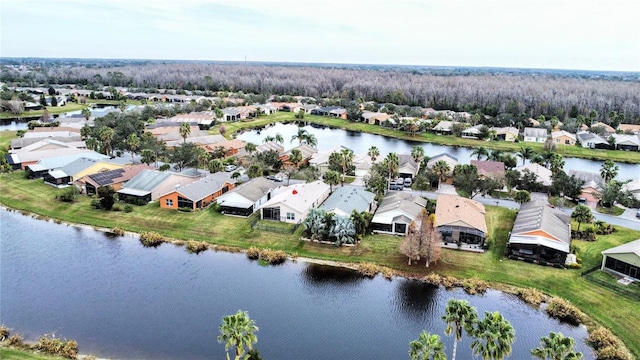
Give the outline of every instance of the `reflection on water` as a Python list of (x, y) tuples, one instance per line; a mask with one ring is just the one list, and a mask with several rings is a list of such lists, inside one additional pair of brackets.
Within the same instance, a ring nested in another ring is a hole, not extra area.
[[(265, 359), (406, 359), (408, 344), (424, 329), (441, 335), (449, 353), (454, 339), (443, 335), (445, 324), (440, 320), (449, 298), (466, 299), (480, 311), (500, 311), (517, 329), (512, 359), (529, 359), (529, 350), (538, 346), (539, 338), (554, 330), (576, 339), (587, 360), (594, 358), (583, 340), (586, 336), (585, 329), (562, 324), (509, 295), (493, 290), (482, 296), (469, 296), (459, 289), (449, 291), (424, 285), (417, 281), (399, 278), (389, 281), (379, 276), (372, 279), (363, 277), (355, 271), (300, 262), (264, 267), (240, 254), (207, 251), (197, 255), (187, 253), (184, 248), (166, 244), (154, 249), (144, 248), (135, 237), (112, 238), (92, 230), (37, 220), (0, 209), (0, 320), (33, 341), (46, 332), (77, 340), (81, 352), (107, 358), (138, 359), (224, 359), (224, 346), (215, 341), (222, 316), (234, 313), (239, 309), (246, 310), (259, 327), (257, 347)], [(470, 358), (469, 339), (464, 338), (458, 348), (459, 359)]]

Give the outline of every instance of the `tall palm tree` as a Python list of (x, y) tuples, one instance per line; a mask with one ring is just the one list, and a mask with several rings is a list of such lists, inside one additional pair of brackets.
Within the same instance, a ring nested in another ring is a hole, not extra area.
[(488, 156), (488, 160), (500, 162), (502, 161), (504, 155), (504, 151), (499, 149), (498, 149), (491, 151), (489, 155)]
[(112, 151), (112, 147), (111, 143), (115, 135), (115, 131), (111, 128), (106, 126), (103, 126), (99, 131), (99, 136), (101, 143), (101, 148), (104, 152), (105, 155), (110, 155)]
[(477, 313), (475, 307), (472, 307), (467, 300), (450, 299), (445, 309), (445, 315), (441, 318), (447, 323), (447, 327), (445, 330), (445, 334), (450, 335), (455, 329), (455, 337), (453, 349), (452, 360), (456, 360), (457, 343), (461, 340), (463, 328), (468, 333), (470, 333), (474, 325), (477, 321)]
[(444, 345), (438, 335), (429, 333), (423, 330), (418, 339), (410, 342), (409, 347), (409, 355), (412, 360), (446, 360), (446, 355), (444, 351)]
[(323, 176), (323, 181), (328, 184), (330, 185), (330, 192), (332, 192), (332, 186), (337, 185), (340, 181), (340, 175), (338, 172), (331, 170), (326, 171)]
[(425, 155), (425, 152), (423, 147), (419, 145), (416, 145), (412, 147), (411, 152), (411, 156), (416, 163), (416, 164), (420, 164)]
[(298, 127), (297, 133), (292, 136), (291, 138), (291, 142), (295, 141), (293, 140), (298, 140), (300, 146), (309, 134), (308, 131), (301, 127)]
[(313, 147), (317, 147), (317, 137), (313, 134), (308, 133), (303, 142), (304, 143), (308, 145)]
[(132, 163), (134, 160), (134, 155), (136, 151), (139, 147), (141, 142), (141, 139), (135, 133), (131, 133), (127, 138), (127, 144), (131, 153), (132, 159)]
[(282, 144), (284, 143), (284, 139), (282, 135), (279, 132), (275, 134), (274, 141), (276, 142)]
[(376, 159), (380, 156), (380, 152), (378, 148), (376, 146), (372, 146), (368, 151), (367, 155), (371, 158), (372, 163), (375, 163)]
[(488, 157), (489, 153), (487, 149), (484, 146), (480, 146), (472, 151), (471, 156), (472, 156), (476, 155), (477, 159), (477, 160), (481, 160), (482, 157)]
[(197, 148), (199, 149), (197, 166), (196, 166), (196, 170), (198, 165), (202, 165), (202, 168), (205, 169), (211, 159), (211, 154), (203, 149), (201, 148)]
[(560, 333), (550, 332), (549, 337), (542, 337), (540, 341), (540, 347), (531, 350), (531, 355), (542, 360), (579, 360), (583, 359), (583, 354), (572, 349), (575, 344), (575, 340), (570, 337), (565, 337)]
[(262, 142), (265, 143), (272, 142), (276, 140), (276, 138), (272, 136), (269, 135), (265, 137)]
[(248, 142), (245, 146), (244, 148), (246, 152), (250, 155), (257, 150), (257, 146), (254, 143)]
[(389, 187), (391, 183), (391, 178), (396, 176), (399, 168), (399, 159), (396, 153), (392, 152), (387, 155), (387, 156), (384, 161), (384, 164), (388, 172), (388, 173)]
[(450, 173), (451, 169), (449, 165), (446, 161), (442, 160), (438, 160), (433, 166), (433, 168), (432, 168), (434, 172), (438, 177), (438, 186), (440, 182), (445, 180), (449, 173)]
[(605, 184), (607, 184), (617, 176), (619, 168), (612, 160), (605, 160), (605, 161), (602, 165), (600, 170), (600, 174)]
[(475, 329), (473, 331), (473, 335), (474, 339), (471, 345), (474, 355), (480, 355), (484, 360), (489, 359), (500, 360), (508, 356), (511, 352), (512, 348), (512, 344), (515, 339), (515, 331), (510, 323), (497, 311), (492, 313), (486, 312), (483, 320), (476, 323)]
[(555, 153), (552, 154), (554, 155), (550, 158), (549, 162), (549, 166), (552, 173), (552, 174), (556, 174), (561, 171), (563, 170), (565, 163), (563, 156), (559, 154)]
[(578, 204), (574, 209), (571, 215), (571, 217), (575, 219), (578, 223), (578, 226), (577, 231), (579, 232), (580, 227), (582, 222), (583, 223), (588, 223), (592, 221), (593, 217), (591, 210), (588, 206), (582, 204)]
[(533, 156), (534, 152), (531, 147), (521, 147), (519, 151), (516, 154), (517, 157), (522, 158), (523, 163), (523, 167), (525, 164), (525, 160), (527, 160), (531, 158)]
[(185, 122), (183, 122), (180, 126), (179, 130), (180, 134), (183, 139), (183, 142), (186, 142), (186, 138), (191, 134), (191, 128), (189, 124)]
[(342, 185), (344, 186), (345, 177), (348, 171), (351, 167), (353, 164), (354, 154), (352, 150), (347, 149), (344, 149), (340, 152), (340, 156), (342, 168)]
[(90, 109), (88, 108), (84, 108), (81, 110), (81, 114), (85, 119), (87, 121), (89, 120), (92, 114)]
[(296, 169), (298, 169), (303, 159), (302, 152), (298, 149), (292, 149), (288, 159), (290, 163), (294, 165)]
[(225, 344), (225, 351), (227, 351), (227, 357), (229, 360), (229, 348), (234, 347), (235, 349), (235, 360), (240, 360), (246, 351), (245, 346), (249, 350), (253, 350), (253, 344), (257, 342), (257, 336), (254, 334), (259, 330), (254, 321), (250, 319), (248, 313), (240, 310), (236, 314), (226, 316), (222, 318), (222, 323), (219, 328), (221, 334), (217, 338), (218, 342)]

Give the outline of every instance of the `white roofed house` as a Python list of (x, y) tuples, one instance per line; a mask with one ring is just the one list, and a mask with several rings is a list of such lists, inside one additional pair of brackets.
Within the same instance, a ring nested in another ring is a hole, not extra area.
[(418, 172), (421, 164), (415, 162), (412, 156), (407, 154), (397, 154), (399, 162), (398, 172), (402, 178), (414, 178)]
[(464, 138), (469, 138), (478, 139), (480, 135), (480, 130), (483, 125), (479, 124), (479, 125), (472, 126), (466, 129), (461, 132), (461, 136)]
[(425, 209), (427, 203), (426, 199), (410, 193), (400, 192), (390, 192), (385, 196), (371, 221), (370, 225), (372, 232), (376, 233), (396, 235), (405, 235), (408, 231), (410, 224), (418, 218)]
[(333, 213), (337, 215), (348, 217), (351, 215), (354, 210), (358, 212), (367, 212), (372, 213), (376, 208), (375, 194), (365, 190), (361, 187), (357, 186), (344, 186), (336, 188), (336, 189), (322, 205), (320, 208), (325, 210), (328, 213)]
[(585, 131), (581, 131), (576, 134), (577, 141), (579, 142), (581, 146), (585, 148), (596, 149), (609, 149), (610, 147), (608, 141), (600, 135)]
[(615, 150), (636, 151), (640, 151), (640, 137), (637, 135), (613, 134), (615, 141)]
[(271, 191), (278, 186), (274, 182), (263, 177), (259, 177), (251, 180), (238, 186), (232, 190), (218, 197), (217, 202), (220, 206), (221, 213), (230, 215), (243, 216), (249, 216), (258, 210), (266, 202), (271, 199)]
[(521, 205), (508, 241), (508, 253), (510, 258), (544, 264), (565, 264), (566, 258), (570, 251), (571, 233), (570, 224), (571, 220), (570, 216), (555, 208), (551, 208), (547, 202), (542, 200), (536, 200)]
[(640, 281), (640, 238), (622, 245), (602, 251), (603, 258), (601, 268), (602, 270), (606, 270), (622, 276), (629, 277), (636, 281)]
[(552, 140), (555, 144), (562, 145), (575, 145), (576, 141), (576, 135), (563, 130), (559, 131), (555, 131), (551, 133)]
[(303, 221), (307, 216), (310, 209), (318, 207), (329, 196), (330, 190), (330, 186), (319, 180), (309, 183), (295, 184), (293, 185), (280, 187), (272, 192), (272, 198), (261, 206), (261, 219), (268, 220), (280, 221), (294, 224)]
[(534, 142), (543, 143), (547, 140), (548, 136), (547, 129), (543, 128), (534, 128), (526, 127), (523, 134), (524, 136), (524, 141), (527, 142)]
[(532, 173), (536, 175), (536, 181), (547, 187), (552, 185), (552, 174), (551, 170), (550, 170), (545, 167), (535, 163), (528, 163), (528, 164), (515, 168), (521, 175), (527, 170)]

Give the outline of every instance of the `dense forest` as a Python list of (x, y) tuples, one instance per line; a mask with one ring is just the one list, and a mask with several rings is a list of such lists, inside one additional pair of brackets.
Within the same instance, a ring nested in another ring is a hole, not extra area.
[(612, 110), (622, 115), (627, 123), (640, 123), (640, 77), (637, 73), (573, 72), (566, 70), (506, 69), (480, 68), (436, 68), (400, 66), (305, 64), (280, 64), (138, 61), (64, 60), (25, 59), (21, 61), (2, 59), (2, 78), (5, 83), (18, 86), (34, 86), (54, 84), (79, 84), (86, 88), (100, 88), (104, 86), (122, 86), (139, 91), (154, 92), (158, 89), (186, 90), (204, 94), (216, 91), (227, 91), (259, 94), (300, 95), (318, 98), (334, 98), (368, 101), (474, 112), (495, 116), (500, 113), (510, 113), (521, 117), (556, 116), (561, 120), (598, 112), (596, 118), (606, 121)]

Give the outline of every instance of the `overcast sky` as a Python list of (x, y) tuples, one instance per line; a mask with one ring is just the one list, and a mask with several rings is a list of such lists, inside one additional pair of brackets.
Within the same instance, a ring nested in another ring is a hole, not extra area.
[(54, 57), (205, 60), (260, 61), (471, 66), (640, 71), (640, 0), (551, 0), (547, 1), (503, 0), (200, 0), (1, 0), (0, 5), (0, 55), (8, 57)]

